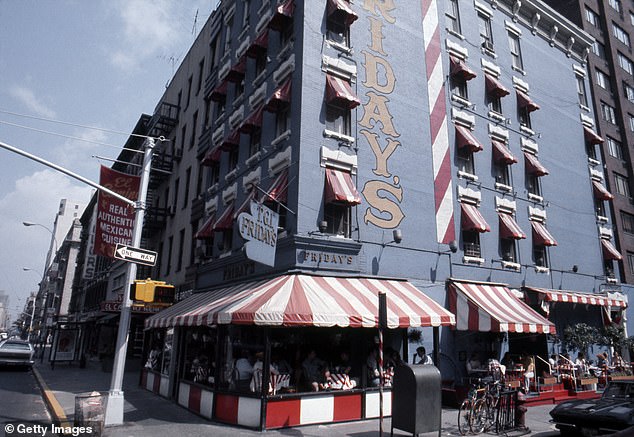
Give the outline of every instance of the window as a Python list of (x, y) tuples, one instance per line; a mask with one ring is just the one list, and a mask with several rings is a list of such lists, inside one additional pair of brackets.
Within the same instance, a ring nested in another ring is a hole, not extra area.
[(628, 213), (624, 211), (621, 211), (621, 224), (623, 227), (623, 231), (628, 233), (629, 234), (634, 234), (634, 215)]
[(460, 19), (459, 10), (458, 0), (448, 0), (446, 3), (446, 9), (445, 14), (447, 18), (448, 24), (448, 29), (453, 32), (459, 34), (461, 33)]
[(622, 13), (622, 8), (621, 1), (619, 0), (609, 0), (609, 5), (616, 11), (620, 14)]
[(624, 159), (623, 152), (622, 143), (608, 136), (607, 139), (607, 146), (609, 155), (618, 159), (622, 160)]
[(209, 66), (209, 71), (212, 72), (215, 68), (217, 64), (218, 59), (220, 38), (216, 35), (210, 42), (209, 51), (209, 57), (210, 61)]
[(180, 271), (182, 268), (183, 254), (184, 250), (185, 236), (185, 229), (181, 229), (179, 233), (179, 243), (178, 256), (177, 261), (176, 272)]
[(494, 171), (495, 179), (496, 183), (501, 184), (507, 186), (511, 186), (510, 173), (510, 166), (500, 159), (499, 161), (493, 163), (494, 167)]
[(610, 81), (610, 77), (605, 73), (600, 70), (597, 69), (596, 72), (595, 76), (596, 76), (597, 85), (604, 89), (608, 91), (611, 91)]
[(327, 222), (326, 233), (330, 234), (339, 235), (348, 238), (350, 237), (350, 228), (351, 208), (348, 204), (332, 203), (328, 203), (324, 205), (324, 220)]
[(605, 48), (604, 44), (600, 42), (595, 40), (595, 41), (592, 46), (592, 51), (595, 55), (604, 60), (606, 60)]
[(626, 176), (621, 175), (617, 173), (614, 173), (614, 179), (616, 191), (619, 194), (625, 196), (629, 198), (630, 197), (629, 180)]
[(595, 197), (594, 198), (594, 203), (596, 215), (602, 217), (606, 217), (606, 213), (605, 208), (604, 201), (603, 201)]
[(235, 83), (235, 87), (234, 100), (236, 100), (241, 97), (244, 93), (245, 87), (245, 83), (244, 78), (237, 82)]
[(584, 78), (579, 76), (576, 77), (577, 81), (577, 86), (578, 100), (579, 104), (585, 107), (589, 106), (588, 105), (587, 96), (585, 90), (585, 85)]
[(216, 161), (213, 161), (209, 166), (209, 186), (213, 186), (215, 184), (219, 182), (220, 167), (220, 163)]
[(518, 35), (512, 32), (508, 32), (508, 37), (509, 43), (512, 59), (512, 64), (513, 68), (519, 70), (523, 70), (523, 62), (521, 52), (520, 43), (520, 39)]
[(457, 157), (459, 170), (465, 173), (471, 174), (475, 174), (474, 161), (474, 154), (472, 150), (467, 145), (462, 147), (458, 147), (457, 152)]
[(588, 157), (592, 159), (597, 160), (597, 156), (596, 149), (594, 144), (588, 141), (586, 141), (586, 152)]
[(199, 63), (199, 67), (198, 80), (196, 94), (197, 96), (200, 91), (202, 87), (204, 71), (204, 61), (205, 63), (204, 57)]
[(222, 231), (222, 240), (220, 249), (223, 253), (230, 252), (232, 248), (233, 244), (233, 228), (229, 228)]
[(182, 208), (186, 208), (188, 205), (190, 186), (191, 182), (190, 182), (192, 170), (189, 166), (186, 171), (185, 179), (185, 183), (183, 201)]
[(546, 248), (544, 245), (539, 245), (533, 244), (533, 260), (535, 265), (541, 267), (547, 268), (549, 264), (548, 265), (548, 260)]
[(226, 109), (226, 96), (222, 95), (224, 96), (219, 97), (218, 101), (216, 103), (216, 120), (220, 120), (224, 116)]
[(183, 343), (181, 344), (184, 360), (184, 364), (179, 371), (181, 379), (192, 382), (209, 386), (213, 386), (215, 378), (214, 372), (215, 366), (216, 341), (217, 337), (216, 328), (205, 327), (191, 327), (183, 337)]
[(346, 108), (342, 108), (335, 105), (330, 104), (326, 106), (326, 128), (331, 131), (345, 135), (351, 135), (351, 123), (350, 110)]
[(281, 135), (289, 129), (289, 118), (290, 112), (288, 107), (284, 107), (276, 112), (276, 138)]
[(633, 26), (634, 26), (634, 13), (632, 12), (630, 12), (630, 21)]
[(612, 23), (613, 33), (614, 36), (621, 42), (627, 46), (630, 47), (630, 41), (629, 34), (619, 26), (614, 23)]
[(600, 28), (599, 16), (597, 13), (590, 9), (586, 7), (585, 11), (586, 13), (586, 21), (596, 28)]
[(482, 47), (487, 51), (491, 52), (494, 50), (492, 34), (491, 21), (490, 16), (481, 12), (478, 12), (478, 17), (480, 38), (480, 42)]
[(530, 112), (528, 106), (518, 107), (518, 115), (520, 126), (530, 129), (531, 129), (531, 121)]
[(170, 274), (171, 268), (172, 253), (173, 245), (173, 238), (171, 235), (168, 239), (167, 252), (165, 256), (166, 262), (165, 276), (166, 275)]
[(628, 114), (629, 128), (633, 133), (634, 131), (634, 115), (630, 114)]
[(634, 88), (627, 83), (625, 82), (623, 82), (624, 94), (629, 101), (634, 103)]
[(231, 19), (227, 22), (225, 30), (224, 46), (224, 50), (223, 52), (225, 55), (229, 53), (231, 46), (231, 36), (233, 21), (233, 19)]
[(228, 155), (228, 170), (229, 172), (233, 170), (237, 167), (239, 155), (239, 148), (237, 147), (232, 147)]
[(617, 55), (619, 66), (629, 74), (631, 75), (634, 74), (634, 68), (631, 61), (624, 55), (620, 52), (617, 52)]
[(211, 99), (207, 98), (204, 101), (204, 126), (205, 128), (209, 127), (211, 115), (210, 113), (211, 111)]
[(293, 35), (293, 20), (291, 19), (285, 21), (282, 27), (279, 32), (280, 42), (280, 47), (283, 48), (290, 43)]
[(266, 69), (267, 59), (267, 54), (266, 50), (259, 50), (255, 59), (255, 78), (259, 77), (262, 72)]
[(188, 108), (191, 100), (191, 93), (193, 80), (193, 76), (190, 76), (188, 80), (188, 84), (187, 97), (186, 104), (185, 108)]
[(467, 81), (462, 74), (454, 74), (450, 76), (450, 84), (453, 94), (465, 100), (468, 100), (468, 94)]
[(615, 108), (611, 106), (604, 102), (601, 102), (601, 108), (602, 118), (609, 123), (614, 124), (616, 124), (616, 113)]
[(181, 130), (181, 150), (185, 150), (184, 149), (186, 142), (186, 138), (187, 126), (185, 125), (184, 124)]
[(472, 230), (462, 230), (462, 234), (464, 255), (468, 257), (474, 257), (479, 258), (481, 257), (480, 234), (478, 231)]
[(346, 14), (330, 14), (327, 19), (326, 25), (327, 27), (327, 39), (335, 43), (344, 47), (350, 47), (350, 27), (346, 21)]
[(197, 125), (199, 113), (197, 110), (193, 115), (192, 120), (192, 130), (189, 147), (193, 147), (196, 141)]
[(250, 15), (249, 11), (250, 7), (250, 0), (242, 0), (243, 6), (243, 15), (242, 24), (243, 28), (247, 27), (249, 24)]
[(525, 176), (526, 184), (526, 188), (529, 194), (542, 197), (541, 196), (540, 178), (535, 174), (527, 172)]
[(504, 261), (511, 262), (517, 262), (516, 245), (516, 240), (511, 238), (500, 238), (500, 248), (501, 256)]
[(630, 272), (634, 273), (634, 253), (630, 252), (627, 252), (627, 256), (628, 264), (630, 271)]
[(174, 198), (172, 204), (174, 208), (176, 208), (178, 203), (179, 187), (180, 182), (180, 178), (177, 178), (174, 182), (174, 188), (173, 192), (174, 194)]
[(262, 131), (260, 127), (256, 127), (251, 131), (250, 135), (249, 150), (249, 156), (252, 156), (260, 150), (261, 142), (261, 135)]

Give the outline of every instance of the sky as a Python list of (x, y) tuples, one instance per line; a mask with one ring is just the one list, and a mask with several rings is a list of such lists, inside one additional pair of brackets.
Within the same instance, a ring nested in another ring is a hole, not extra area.
[[(152, 114), (170, 79), (216, 4), (216, 0), (0, 0), (0, 141), (41, 157), (96, 182), (100, 166), (112, 164), (96, 157), (115, 158), (142, 113)], [(30, 293), (36, 291), (44, 268), (51, 233), (41, 227), (25, 227), (21, 222), (30, 221), (52, 229), (60, 200), (64, 198), (84, 203), (89, 201), (92, 188), (54, 170), (0, 147), (0, 288), (10, 296), (9, 306), (12, 322), (23, 309)]]

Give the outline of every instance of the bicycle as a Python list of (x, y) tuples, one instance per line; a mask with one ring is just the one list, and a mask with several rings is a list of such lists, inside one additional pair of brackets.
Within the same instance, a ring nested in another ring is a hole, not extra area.
[(479, 379), (477, 383), (472, 385), (465, 400), (461, 404), (458, 414), (458, 428), (461, 435), (465, 435), (470, 432), (474, 434), (478, 434), (489, 430), (495, 422), (495, 416), (502, 386), (498, 380), (483, 382)]

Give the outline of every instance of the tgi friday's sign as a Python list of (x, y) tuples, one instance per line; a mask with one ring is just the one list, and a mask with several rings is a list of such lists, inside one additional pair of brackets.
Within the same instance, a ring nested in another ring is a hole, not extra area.
[(270, 266), (274, 266), (276, 249), (279, 214), (273, 211), (267, 207), (251, 200), (250, 205), (250, 214), (246, 212), (240, 213), (237, 220), (240, 234), (247, 241), (244, 246), (247, 258)]

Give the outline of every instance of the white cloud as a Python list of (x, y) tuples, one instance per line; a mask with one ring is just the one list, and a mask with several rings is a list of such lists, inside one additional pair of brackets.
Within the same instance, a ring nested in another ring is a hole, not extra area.
[(50, 241), (50, 234), (44, 229), (37, 227), (26, 227), (22, 225), (23, 220), (42, 224), (52, 230), (60, 199), (65, 198), (86, 203), (90, 200), (91, 188), (87, 186), (76, 185), (66, 176), (52, 170), (46, 169), (18, 179), (10, 192), (0, 199), (0, 242), (3, 250), (0, 250), (0, 289), (7, 291), (11, 298), (10, 307), (13, 313), (19, 297), (24, 301), (28, 293), (36, 289), (39, 281), (38, 275), (31, 272), (24, 272), (21, 268), (26, 267), (42, 272), (44, 268), (46, 254)]
[(48, 118), (55, 118), (55, 111), (49, 108), (38, 99), (33, 90), (22, 86), (13, 86), (9, 91), (10, 95), (19, 101), (36, 114)]

